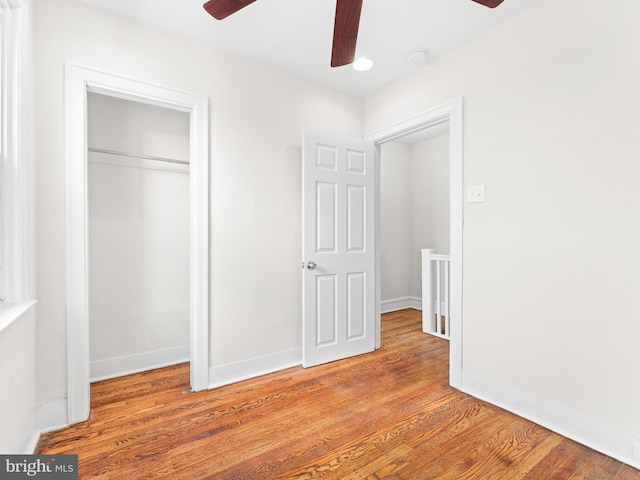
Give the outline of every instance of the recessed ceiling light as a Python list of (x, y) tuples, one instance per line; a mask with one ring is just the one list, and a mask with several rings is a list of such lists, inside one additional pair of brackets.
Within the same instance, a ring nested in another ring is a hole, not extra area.
[(373, 65), (373, 61), (371, 59), (364, 57), (359, 57), (353, 64), (353, 68), (357, 71), (365, 71), (371, 69)]

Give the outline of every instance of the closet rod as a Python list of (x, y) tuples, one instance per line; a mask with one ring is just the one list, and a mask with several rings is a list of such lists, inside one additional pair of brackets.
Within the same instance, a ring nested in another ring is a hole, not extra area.
[(89, 147), (88, 150), (95, 153), (101, 153), (114, 155), (130, 157), (148, 160), (158, 161), (178, 164), (189, 165), (188, 161), (181, 160), (169, 158), (160, 157), (138, 154), (116, 151), (112, 150)]

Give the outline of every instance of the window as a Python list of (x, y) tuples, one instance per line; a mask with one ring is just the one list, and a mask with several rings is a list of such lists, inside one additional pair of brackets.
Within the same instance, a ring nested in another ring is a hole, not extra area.
[(29, 233), (28, 182), (28, 152), (25, 131), (28, 126), (26, 119), (26, 104), (29, 78), (26, 74), (27, 28), (27, 0), (0, 0), (0, 298), (7, 303), (14, 304), (27, 301), (29, 295), (27, 282)]

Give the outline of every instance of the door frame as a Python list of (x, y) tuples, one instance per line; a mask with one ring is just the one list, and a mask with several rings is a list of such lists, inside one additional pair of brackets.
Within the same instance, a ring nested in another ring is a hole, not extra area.
[(450, 164), (450, 308), (450, 364), (449, 381), (451, 386), (461, 389), (462, 378), (462, 326), (463, 250), (463, 213), (464, 207), (463, 182), (463, 100), (461, 97), (437, 107), (366, 135), (364, 139), (373, 141), (376, 147), (375, 167), (376, 171), (375, 195), (376, 273), (376, 349), (381, 344), (380, 319), (381, 283), (380, 272), (380, 145), (417, 131), (439, 126), (448, 123), (450, 148), (449, 156)]
[(194, 391), (207, 389), (209, 384), (209, 234), (209, 126), (208, 97), (168, 88), (73, 64), (66, 63), (65, 71), (66, 251), (67, 356), (68, 388), (67, 419), (69, 424), (85, 421), (90, 414), (90, 365), (88, 245), (88, 195), (87, 94), (90, 92), (189, 113), (190, 119), (189, 160), (190, 164), (189, 189), (190, 233), (189, 237), (190, 259), (190, 384)]

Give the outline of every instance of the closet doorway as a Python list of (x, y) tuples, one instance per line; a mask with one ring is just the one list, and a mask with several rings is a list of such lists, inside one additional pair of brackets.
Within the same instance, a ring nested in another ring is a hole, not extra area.
[(94, 93), (89, 93), (87, 100), (88, 130), (89, 283), (90, 355), (90, 381), (94, 382), (189, 361), (189, 113)]
[[(209, 387), (209, 279), (210, 275), (209, 254), (210, 223), (209, 218), (209, 122), (208, 97), (161, 86), (68, 63), (65, 67), (65, 135), (66, 169), (66, 223), (67, 271), (66, 294), (67, 316), (67, 365), (68, 381), (67, 424), (85, 421), (90, 415), (90, 373), (89, 238), (89, 202), (88, 193), (89, 159), (87, 103), (89, 94), (102, 95), (154, 107), (187, 113), (189, 120), (189, 186), (188, 190), (189, 220), (188, 232), (189, 252), (189, 336), (190, 386), (195, 392)], [(92, 155), (115, 155), (111, 153), (94, 151)], [(123, 299), (111, 298), (115, 303)], [(110, 192), (115, 197), (120, 192)], [(153, 328), (147, 334), (154, 335)], [(152, 161), (156, 159), (138, 159)], [(165, 292), (169, 296), (174, 292)]]

